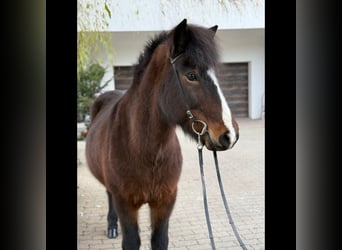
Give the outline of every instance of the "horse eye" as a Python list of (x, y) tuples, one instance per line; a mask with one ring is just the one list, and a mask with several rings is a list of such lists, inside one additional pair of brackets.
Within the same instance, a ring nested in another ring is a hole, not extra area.
[(190, 73), (189, 73), (185, 76), (187, 77), (189, 81), (197, 81), (198, 79), (196, 74), (192, 72)]

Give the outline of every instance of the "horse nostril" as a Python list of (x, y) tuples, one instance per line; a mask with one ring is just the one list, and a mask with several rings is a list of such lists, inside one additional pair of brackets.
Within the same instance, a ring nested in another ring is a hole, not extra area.
[(224, 134), (219, 137), (219, 141), (221, 145), (228, 148), (230, 144), (230, 139), (228, 135), (228, 133), (226, 133)]

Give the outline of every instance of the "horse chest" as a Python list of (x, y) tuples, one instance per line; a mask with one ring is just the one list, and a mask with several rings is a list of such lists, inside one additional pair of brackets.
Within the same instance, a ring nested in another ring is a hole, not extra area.
[[(153, 161), (135, 163), (140, 166), (135, 166), (135, 170), (135, 171), (130, 173), (131, 178), (126, 178), (126, 182), (124, 186), (122, 191), (129, 197), (130, 202), (138, 206), (145, 203), (153, 202), (162, 200), (166, 197), (173, 193), (177, 190), (177, 185), (180, 175), (181, 171), (182, 157), (181, 155), (173, 155), (173, 157), (164, 157), (160, 158), (156, 157)], [(136, 171), (138, 169), (140, 171)]]

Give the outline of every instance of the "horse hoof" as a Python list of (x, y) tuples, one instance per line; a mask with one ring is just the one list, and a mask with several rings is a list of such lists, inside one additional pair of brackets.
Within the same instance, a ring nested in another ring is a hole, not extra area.
[(107, 233), (107, 237), (110, 238), (117, 238), (118, 235), (117, 228), (109, 228)]

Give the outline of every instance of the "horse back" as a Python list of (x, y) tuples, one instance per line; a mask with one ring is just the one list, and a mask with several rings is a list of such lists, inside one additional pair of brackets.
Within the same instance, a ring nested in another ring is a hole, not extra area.
[(96, 117), (98, 113), (110, 104), (114, 106), (124, 94), (124, 91), (119, 90), (115, 90), (113, 91), (109, 91), (102, 94), (96, 98), (91, 108), (91, 121), (93, 121)]

